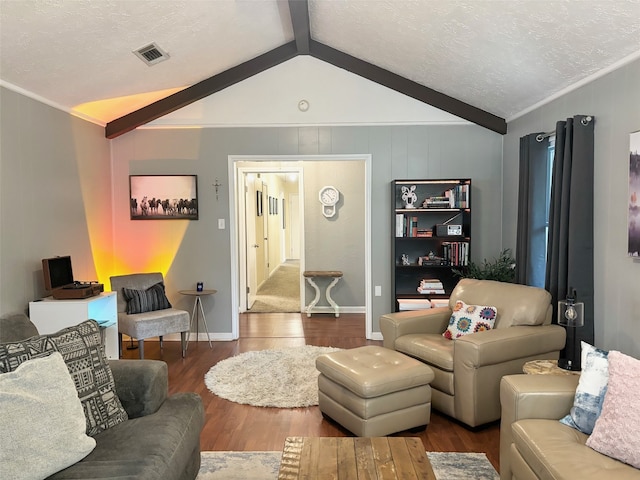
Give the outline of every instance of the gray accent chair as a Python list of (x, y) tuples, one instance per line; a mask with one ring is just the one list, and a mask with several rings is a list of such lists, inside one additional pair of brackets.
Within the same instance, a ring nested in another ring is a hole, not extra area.
[(122, 335), (125, 334), (138, 340), (140, 360), (144, 358), (144, 340), (148, 338), (159, 337), (161, 349), (163, 345), (163, 336), (172, 333), (181, 333), (182, 356), (186, 356), (187, 336), (190, 330), (190, 317), (188, 312), (173, 308), (135, 314), (126, 314), (127, 303), (122, 292), (123, 287), (139, 290), (145, 290), (158, 283), (164, 281), (162, 273), (156, 272), (153, 273), (140, 273), (110, 277), (111, 290), (117, 293), (117, 302), (119, 343), (121, 349), (122, 343)]
[[(47, 479), (141, 479), (192, 480), (196, 478), (200, 467), (200, 436), (204, 423), (204, 411), (201, 397), (192, 391), (168, 395), (168, 370), (166, 362), (154, 360), (109, 360), (114, 380), (117, 394), (130, 419), (94, 436), (96, 448), (81, 461), (53, 475)], [(38, 334), (37, 329), (25, 314), (20, 313), (0, 316), (0, 343), (9, 343), (22, 340)], [(34, 434), (38, 434), (38, 430), (34, 428)]]

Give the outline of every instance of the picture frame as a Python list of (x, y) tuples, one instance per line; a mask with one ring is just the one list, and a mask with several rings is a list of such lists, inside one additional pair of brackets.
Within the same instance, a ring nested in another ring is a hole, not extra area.
[(198, 220), (199, 216), (197, 185), (197, 175), (129, 175), (129, 186), (130, 220)]
[(628, 256), (633, 257), (636, 262), (640, 255), (640, 131), (630, 133), (629, 164), (628, 228)]

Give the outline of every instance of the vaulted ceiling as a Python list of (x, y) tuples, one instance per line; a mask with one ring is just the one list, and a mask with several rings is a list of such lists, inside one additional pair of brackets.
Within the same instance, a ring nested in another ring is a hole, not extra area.
[[(517, 116), (549, 98), (640, 55), (640, 0), (181, 0), (0, 0), (0, 79), (3, 84), (70, 111), (82, 112), (82, 105), (99, 102), (110, 105), (91, 119), (106, 125), (106, 134), (110, 139), (301, 54), (310, 55), (487, 128), (504, 134), (507, 120)], [(153, 42), (169, 53), (169, 59), (150, 68), (131, 52)]]

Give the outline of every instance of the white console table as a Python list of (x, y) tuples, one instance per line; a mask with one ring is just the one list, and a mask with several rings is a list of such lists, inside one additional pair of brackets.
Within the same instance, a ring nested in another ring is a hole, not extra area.
[(119, 359), (116, 292), (104, 292), (99, 295), (83, 299), (73, 299), (57, 300), (52, 297), (47, 297), (40, 300), (29, 302), (29, 308), (30, 318), (41, 334), (47, 334), (54, 333), (64, 328), (76, 325), (88, 319), (95, 319), (100, 325), (107, 358), (112, 359)]

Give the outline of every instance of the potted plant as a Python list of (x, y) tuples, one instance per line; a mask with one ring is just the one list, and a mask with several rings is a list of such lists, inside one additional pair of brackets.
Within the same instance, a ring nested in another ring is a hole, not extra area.
[(451, 269), (457, 277), (500, 281), (503, 282), (514, 282), (515, 278), (515, 260), (510, 249), (504, 249), (497, 258), (490, 262), (485, 259), (480, 265), (470, 261), (467, 267), (463, 269)]

